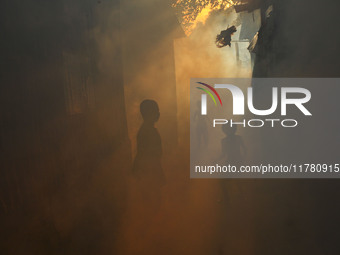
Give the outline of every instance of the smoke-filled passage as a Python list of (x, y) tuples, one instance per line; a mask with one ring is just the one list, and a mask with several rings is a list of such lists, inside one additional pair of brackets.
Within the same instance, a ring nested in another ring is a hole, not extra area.
[[(337, 180), (190, 179), (190, 109), (194, 114), (195, 121), (201, 121), (195, 114), (201, 110), (198, 102), (190, 102), (190, 78), (239, 78), (338, 77), (340, 68), (339, 57), (338, 12), (340, 5), (335, 1), (293, 0), (192, 1), (143, 0), (57, 1), (2, 1), (0, 12), (0, 64), (0, 253), (5, 255), (56, 254), (252, 254), (339, 254), (338, 230), (340, 209), (336, 199), (340, 193)], [(211, 139), (208, 129), (198, 130), (196, 147), (206, 146), (207, 153), (228, 162), (293, 162), (338, 162), (339, 132), (340, 128), (338, 99), (339, 87), (335, 85), (325, 90), (321, 88), (312, 88), (318, 99), (307, 106), (313, 115), (308, 121), (309, 129), (297, 128), (284, 131), (270, 128), (251, 130), (240, 128), (221, 128), (218, 136)], [(252, 81), (256, 107), (267, 107), (268, 89), (263, 84)], [(231, 107), (225, 106), (226, 119), (232, 116)], [(208, 95), (208, 111), (215, 104)], [(228, 93), (226, 105), (232, 101)], [(219, 145), (212, 149), (211, 143)]]

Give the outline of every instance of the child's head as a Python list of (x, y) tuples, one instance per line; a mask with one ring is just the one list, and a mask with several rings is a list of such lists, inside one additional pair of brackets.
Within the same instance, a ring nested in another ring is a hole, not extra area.
[(222, 125), (222, 130), (225, 134), (229, 136), (234, 135), (235, 135), (237, 128), (237, 126), (236, 125), (230, 126), (226, 124)]
[(160, 116), (159, 108), (157, 103), (156, 101), (147, 99), (147, 100), (142, 101), (142, 102), (140, 105), (140, 111), (144, 121), (147, 122), (153, 123), (157, 122)]

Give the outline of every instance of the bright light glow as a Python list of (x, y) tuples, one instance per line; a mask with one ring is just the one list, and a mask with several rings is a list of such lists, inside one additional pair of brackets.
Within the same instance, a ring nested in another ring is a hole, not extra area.
[(205, 24), (206, 21), (210, 15), (212, 11), (217, 10), (226, 10), (231, 7), (240, 3), (238, 1), (230, 0), (213, 0), (215, 1), (209, 0), (177, 0), (172, 6), (177, 10), (177, 14), (179, 18), (186, 35), (190, 35), (192, 31), (196, 28), (199, 23)]

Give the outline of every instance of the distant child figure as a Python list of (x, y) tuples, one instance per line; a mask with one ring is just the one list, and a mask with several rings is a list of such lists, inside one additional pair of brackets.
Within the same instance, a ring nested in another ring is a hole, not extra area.
[[(221, 164), (227, 165), (236, 166), (237, 168), (244, 163), (244, 161), (246, 154), (246, 148), (244, 144), (243, 140), (241, 136), (235, 134), (237, 129), (235, 125), (231, 127), (225, 124), (226, 125), (222, 125), (222, 130), (226, 135), (226, 137), (222, 139), (221, 143), (222, 147), (222, 153), (220, 158), (224, 162)], [(229, 206), (236, 203), (235, 201), (242, 201), (239, 199), (242, 192), (242, 186), (240, 181), (232, 179), (221, 179), (221, 182), (220, 182), (224, 199), (223, 200), (227, 202)]]
[(161, 138), (158, 131), (154, 126), (160, 116), (159, 108), (157, 102), (153, 100), (144, 100), (140, 105), (140, 111), (144, 121), (139, 130), (137, 137), (137, 153), (134, 161), (133, 172), (139, 183), (140, 193), (148, 204), (151, 210), (157, 210), (160, 204), (161, 196), (161, 188), (165, 183), (165, 179), (161, 163), (162, 151), (162, 145)]
[(244, 144), (243, 140), (241, 136), (235, 134), (237, 130), (237, 126), (234, 125), (231, 127), (227, 125), (222, 125), (222, 130), (226, 135), (226, 137), (222, 139), (221, 143), (222, 147), (222, 153), (221, 158), (225, 160), (224, 161), (225, 163), (237, 166), (242, 164), (244, 161), (246, 154), (246, 148)]

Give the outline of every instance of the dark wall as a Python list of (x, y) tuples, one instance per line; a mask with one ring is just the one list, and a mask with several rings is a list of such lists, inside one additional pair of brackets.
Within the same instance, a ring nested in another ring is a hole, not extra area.
[[(340, 194), (338, 180), (269, 180), (257, 182), (259, 201), (263, 201), (257, 216), (257, 254), (338, 254), (340, 249), (336, 233), (340, 226), (339, 218), (340, 208), (337, 198)], [(254, 71), (254, 77), (295, 77), (318, 78), (339, 77), (340, 59), (340, 35), (337, 31), (340, 18), (338, 11), (340, 6), (337, 1), (309, 1), (305, 0), (293, 1), (273, 0), (274, 9), (271, 20), (264, 27), (261, 49), (256, 56)], [(267, 129), (260, 135), (263, 143), (263, 158), (268, 161), (275, 162), (295, 162), (306, 163), (337, 162), (339, 158), (338, 148), (339, 144), (339, 131), (340, 123), (338, 118), (340, 109), (337, 98), (340, 92), (340, 87), (336, 86), (325, 91), (320, 83), (320, 88), (312, 91), (319, 101), (312, 100), (309, 106), (312, 110), (313, 115), (310, 119), (300, 118), (305, 128), (298, 128), (285, 131), (274, 129)], [(257, 84), (254, 89), (265, 90), (261, 85)]]
[[(33, 0), (23, 1), (2, 1), (0, 11), (0, 85), (0, 144), (1, 152), (0, 189), (1, 239), (2, 254), (61, 254), (94, 254), (93, 250), (100, 251), (99, 243), (105, 243), (105, 238), (98, 239), (105, 231), (114, 234), (120, 216), (124, 208), (125, 184), (125, 176), (131, 157), (127, 129), (123, 84), (120, 27), (120, 8), (119, 1), (45, 1)], [(109, 217), (105, 222), (101, 219)]]

